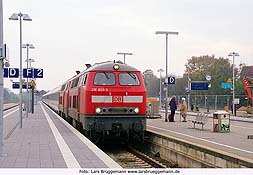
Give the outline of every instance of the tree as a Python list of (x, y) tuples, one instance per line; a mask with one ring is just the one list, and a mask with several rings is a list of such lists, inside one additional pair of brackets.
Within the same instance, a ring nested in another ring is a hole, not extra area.
[(153, 71), (150, 69), (148, 69), (144, 71), (142, 75), (143, 77), (147, 92), (147, 97), (159, 97), (159, 87), (160, 87), (159, 83), (159, 79), (155, 76)]
[[(176, 78), (176, 85), (169, 85), (169, 95), (186, 95), (186, 89), (188, 81), (188, 68), (190, 73), (190, 78), (192, 82), (197, 81), (206, 81), (205, 76), (209, 74), (212, 78), (210, 82), (208, 82), (211, 86), (208, 91), (191, 91), (191, 95), (231, 95), (231, 89), (221, 89), (221, 83), (225, 83), (228, 79), (232, 79), (233, 65), (231, 64), (229, 59), (225, 59), (221, 57), (217, 58), (216, 59), (214, 55), (210, 56), (206, 55), (207, 56), (193, 56), (191, 59), (187, 60), (186, 69), (184, 74), (182, 78)], [(160, 89), (159, 82), (159, 78), (156, 77), (151, 69), (148, 69), (143, 72), (143, 76), (147, 91), (147, 97), (158, 97)], [(242, 78), (246, 75), (253, 77), (253, 66), (245, 66), (245, 64), (241, 64), (238, 68), (235, 68), (235, 95), (243, 95), (245, 94), (242, 82)], [(164, 82), (164, 79), (161, 81)]]
[(18, 96), (12, 92), (8, 89), (4, 88), (4, 103), (18, 102)]
[[(191, 81), (206, 81), (205, 76), (209, 74), (212, 78), (210, 82), (211, 83), (211, 87), (208, 91), (208, 94), (213, 95), (219, 95), (230, 94), (230, 91), (226, 89), (222, 89), (221, 87), (221, 83), (225, 82), (230, 78), (232, 78), (232, 66), (229, 61), (228, 59), (225, 59), (221, 57), (216, 59), (214, 55), (210, 56), (206, 55), (207, 56), (192, 57), (192, 58), (188, 60), (189, 69), (191, 73)], [(207, 92), (191, 92), (191, 94), (198, 93), (206, 94)], [(239, 69), (235, 69), (235, 74), (237, 74), (238, 70)]]
[(148, 69), (144, 71), (142, 75), (144, 80), (144, 82), (146, 86), (150, 83), (152, 78), (153, 78), (154, 74), (154, 72), (150, 69)]

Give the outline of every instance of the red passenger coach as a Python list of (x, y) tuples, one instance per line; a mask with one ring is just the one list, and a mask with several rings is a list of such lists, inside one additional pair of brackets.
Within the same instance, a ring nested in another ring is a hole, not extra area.
[[(118, 62), (105, 62), (103, 63), (98, 63), (88, 68), (83, 72), (78, 74), (64, 83), (61, 87), (58, 98), (59, 104), (57, 110), (62, 117), (65, 118), (77, 128), (82, 131), (91, 138), (97, 140), (106, 136), (121, 136), (119, 137), (126, 136), (127, 138), (134, 137), (143, 138), (144, 132), (146, 128), (146, 91), (141, 72), (131, 66)], [(43, 98), (44, 98), (48, 95), (46, 94)]]

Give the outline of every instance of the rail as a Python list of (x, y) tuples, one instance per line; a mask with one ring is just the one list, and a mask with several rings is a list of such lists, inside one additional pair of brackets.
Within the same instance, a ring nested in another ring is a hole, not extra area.
[(5, 111), (14, 107), (18, 106), (18, 104), (16, 103), (5, 103), (3, 109), (4, 107), (4, 111)]
[(136, 149), (131, 145), (125, 144), (127, 143), (123, 143), (118, 145), (116, 143), (113, 148), (112, 150), (111, 146), (108, 151), (108, 147), (106, 150), (102, 149), (106, 154), (107, 154), (116, 162), (123, 168), (165, 168), (170, 167), (169, 165), (161, 161), (156, 160), (153, 158), (144, 153), (143, 153)]
[(136, 156), (143, 160), (149, 164), (154, 168), (167, 168), (166, 165), (164, 165), (156, 160), (148, 156), (143, 153), (142, 153), (139, 151), (130, 146), (128, 146), (128, 151), (129, 151), (135, 155)]

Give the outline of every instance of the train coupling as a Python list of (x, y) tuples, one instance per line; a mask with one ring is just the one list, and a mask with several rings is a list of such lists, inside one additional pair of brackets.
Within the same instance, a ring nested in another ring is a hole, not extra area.
[(112, 131), (115, 133), (121, 132), (123, 128), (121, 123), (113, 123), (112, 126)]

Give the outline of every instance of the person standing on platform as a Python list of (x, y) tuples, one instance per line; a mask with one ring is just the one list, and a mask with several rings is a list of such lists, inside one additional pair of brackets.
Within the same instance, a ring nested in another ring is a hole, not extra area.
[(174, 121), (175, 112), (177, 108), (177, 104), (175, 98), (175, 96), (173, 96), (169, 103), (170, 108), (171, 112), (171, 117), (169, 121), (171, 122), (175, 122)]
[(187, 104), (185, 100), (185, 98), (182, 98), (181, 106), (180, 113), (181, 111), (181, 115), (183, 119), (182, 123), (183, 122), (186, 122), (187, 108)]

